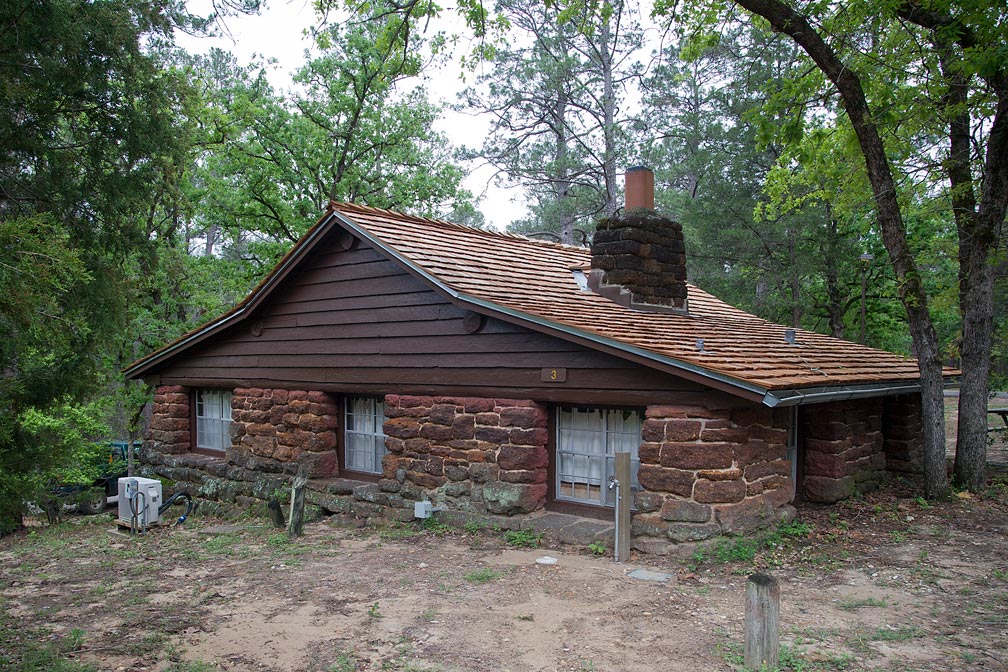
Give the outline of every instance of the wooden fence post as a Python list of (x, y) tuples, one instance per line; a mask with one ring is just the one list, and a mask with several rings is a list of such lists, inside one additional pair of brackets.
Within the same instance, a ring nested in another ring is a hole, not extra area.
[(305, 505), (305, 491), (308, 478), (302, 475), (298, 475), (293, 479), (291, 496), (290, 513), (288, 527), (288, 535), (292, 537), (302, 536)]
[(779, 661), (779, 612), (780, 592), (778, 580), (768, 574), (756, 573), (748, 578), (746, 589), (744, 663), (746, 668), (752, 670), (768, 669), (772, 670), (777, 668)]

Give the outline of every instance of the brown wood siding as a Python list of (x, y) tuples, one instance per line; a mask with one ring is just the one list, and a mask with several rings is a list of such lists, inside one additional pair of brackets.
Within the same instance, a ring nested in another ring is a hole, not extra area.
[[(703, 386), (597, 351), (494, 318), (486, 318), (480, 331), (468, 334), (462, 323), (468, 312), (360, 242), (352, 250), (338, 251), (329, 243), (302, 265), (303, 271), (290, 277), (255, 314), (197, 347), (158, 371), (160, 383), (212, 387), (249, 386), (383, 394), (388, 393), (528, 398), (565, 403), (621, 404), (659, 403), (712, 393)], [(541, 382), (542, 369), (566, 369), (566, 382), (552, 384)], [(252, 336), (250, 324), (262, 323), (261, 336)]]

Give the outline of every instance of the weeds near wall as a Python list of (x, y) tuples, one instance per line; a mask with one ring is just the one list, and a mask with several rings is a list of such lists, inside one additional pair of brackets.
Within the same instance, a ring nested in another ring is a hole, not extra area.
[(509, 530), (504, 533), (504, 539), (507, 544), (513, 547), (520, 548), (538, 548), (541, 544), (544, 534), (527, 529)]
[(704, 564), (723, 564), (740, 562), (751, 563), (760, 551), (768, 549), (778, 549), (786, 547), (796, 539), (807, 537), (812, 531), (811, 525), (803, 522), (791, 521), (780, 525), (772, 531), (756, 537), (742, 537), (722, 539), (712, 547), (698, 548), (687, 562), (688, 569), (694, 571)]

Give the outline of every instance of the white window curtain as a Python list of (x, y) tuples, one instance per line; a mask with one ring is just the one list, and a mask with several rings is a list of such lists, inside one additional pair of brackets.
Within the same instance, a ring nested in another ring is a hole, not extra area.
[(608, 491), (609, 477), (613, 474), (615, 452), (627, 452), (631, 453), (632, 490), (638, 490), (637, 477), (642, 418), (640, 411), (625, 409), (559, 408), (557, 415), (557, 435), (556, 494), (561, 499), (614, 506), (614, 494)]
[(349, 470), (376, 474), (382, 472), (382, 458), (387, 452), (383, 430), (385, 419), (384, 404), (383, 400), (367, 397), (352, 397), (346, 399), (345, 440), (345, 467)]
[(199, 448), (222, 451), (231, 446), (230, 429), (232, 418), (231, 408), (232, 392), (224, 390), (199, 390), (196, 396), (196, 446)]

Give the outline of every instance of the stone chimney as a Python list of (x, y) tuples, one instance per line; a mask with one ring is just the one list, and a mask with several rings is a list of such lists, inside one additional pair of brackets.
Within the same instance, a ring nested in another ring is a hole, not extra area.
[(598, 223), (591, 246), (592, 270), (588, 277), (590, 287), (600, 294), (630, 308), (663, 312), (684, 312), (688, 311), (684, 240), (681, 225), (656, 213), (654, 209), (654, 174), (650, 169), (642, 167), (628, 168), (625, 177), (625, 207), (623, 212)]

